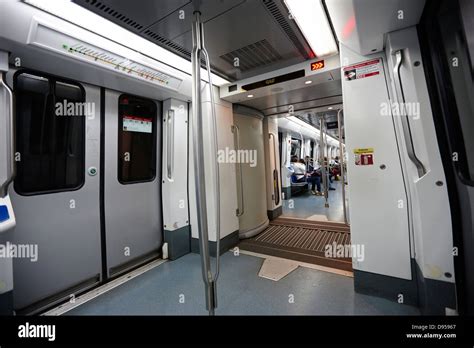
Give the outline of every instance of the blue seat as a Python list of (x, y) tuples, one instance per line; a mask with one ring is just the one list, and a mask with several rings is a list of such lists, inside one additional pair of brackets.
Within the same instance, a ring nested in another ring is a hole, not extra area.
[(1, 205), (0, 208), (0, 222), (2, 222), (6, 221), (10, 218), (8, 210), (8, 207), (4, 205)]
[(291, 185), (294, 186), (301, 186), (306, 184), (306, 178), (303, 176), (302, 178), (298, 179), (296, 175), (291, 175)]

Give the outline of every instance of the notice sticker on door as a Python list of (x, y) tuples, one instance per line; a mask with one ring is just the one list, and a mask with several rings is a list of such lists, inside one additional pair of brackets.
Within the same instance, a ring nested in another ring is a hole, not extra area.
[(123, 131), (135, 132), (146, 133), (152, 133), (152, 119), (150, 118), (146, 118), (127, 115), (126, 114), (123, 118)]
[(377, 58), (354, 65), (345, 67), (343, 68), (344, 76), (345, 80), (348, 81), (365, 78), (376, 75), (380, 74), (381, 68), (381, 59)]
[(353, 151), (355, 155), (355, 165), (373, 165), (374, 163), (374, 155), (373, 157), (374, 149), (372, 148), (358, 148)]

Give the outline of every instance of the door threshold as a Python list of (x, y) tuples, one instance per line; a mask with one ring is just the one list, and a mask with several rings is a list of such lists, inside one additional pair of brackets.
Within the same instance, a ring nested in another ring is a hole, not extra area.
[(157, 259), (138, 268), (117, 278), (110, 281), (105, 284), (83, 294), (75, 298), (73, 302), (69, 301), (62, 304), (40, 315), (47, 316), (59, 316), (85, 303), (90, 301), (107, 292), (152, 269), (166, 262), (168, 260)]
[[(343, 270), (324, 266), (313, 264), (285, 258), (269, 255), (264, 254), (251, 251), (244, 250), (239, 248), (239, 253), (246, 255), (253, 256), (265, 259), (286, 260), (290, 261), (297, 264), (301, 267), (308, 268), (321, 271), (340, 275), (353, 278), (353, 272), (351, 271)], [(230, 252), (235, 252), (235, 250), (231, 248)]]

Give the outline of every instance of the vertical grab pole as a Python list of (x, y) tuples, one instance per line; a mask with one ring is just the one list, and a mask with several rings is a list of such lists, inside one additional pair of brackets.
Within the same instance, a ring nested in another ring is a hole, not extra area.
[(327, 208), (329, 207), (328, 196), (330, 182), (329, 163), (329, 157), (330, 155), (329, 150), (327, 147), (328, 142), (327, 139), (328, 134), (327, 133), (327, 125), (325, 119), (323, 125), (324, 126), (324, 130), (325, 146), (327, 151), (326, 156), (325, 168), (326, 172), (326, 181), (327, 185), (325, 189), (325, 207)]
[(205, 58), (208, 81), (210, 96), (213, 134), (212, 136), (213, 140), (214, 160), (215, 179), (214, 183), (216, 208), (216, 218), (215, 222), (216, 226), (216, 254), (215, 273), (212, 277), (210, 286), (213, 292), (213, 304), (214, 308), (217, 308), (217, 280), (219, 276), (220, 266), (220, 188), (220, 171), (218, 159), (217, 117), (216, 115), (211, 71), (210, 62), (210, 57), (205, 46), (204, 29), (203, 24), (200, 22), (200, 29), (202, 52)]
[(346, 207), (346, 200), (345, 181), (344, 177), (345, 173), (344, 168), (344, 151), (342, 143), (342, 137), (341, 118), (340, 116), (343, 110), (344, 109), (339, 109), (337, 114), (338, 130), (339, 143), (340, 155), (340, 171), (342, 182), (342, 192), (343, 208), (344, 220), (345, 224), (348, 224), (347, 214)]
[(324, 160), (324, 147), (325, 149), (324, 140), (324, 123), (323, 116), (321, 116), (320, 119), (320, 165), (322, 169), (322, 174), (324, 189), (325, 203), (325, 207), (328, 207), (328, 184), (327, 171), (326, 166)]
[(192, 31), (193, 46), (192, 53), (192, 109), (193, 113), (192, 118), (193, 150), (194, 160), (197, 218), (199, 237), (202, 275), (205, 286), (206, 307), (210, 315), (214, 315), (215, 301), (213, 279), (210, 267), (210, 261), (208, 241), (208, 228), (205, 183), (204, 158), (203, 123), (202, 115), (200, 63), (202, 43), (201, 42), (200, 12), (196, 11), (193, 16)]

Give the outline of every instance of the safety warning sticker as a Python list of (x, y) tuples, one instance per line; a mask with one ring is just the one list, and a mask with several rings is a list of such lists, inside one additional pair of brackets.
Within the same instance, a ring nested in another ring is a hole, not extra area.
[(152, 119), (150, 118), (146, 118), (127, 115), (124, 115), (123, 120), (123, 131), (137, 132), (146, 133), (152, 133)]
[(353, 151), (355, 155), (355, 165), (373, 165), (374, 161), (374, 155), (373, 157), (374, 149), (372, 148), (357, 148), (353, 150)]
[(350, 66), (344, 67), (343, 71), (345, 80), (349, 81), (368, 77), (373, 76), (380, 74), (381, 68), (381, 59), (377, 58), (354, 65)]

